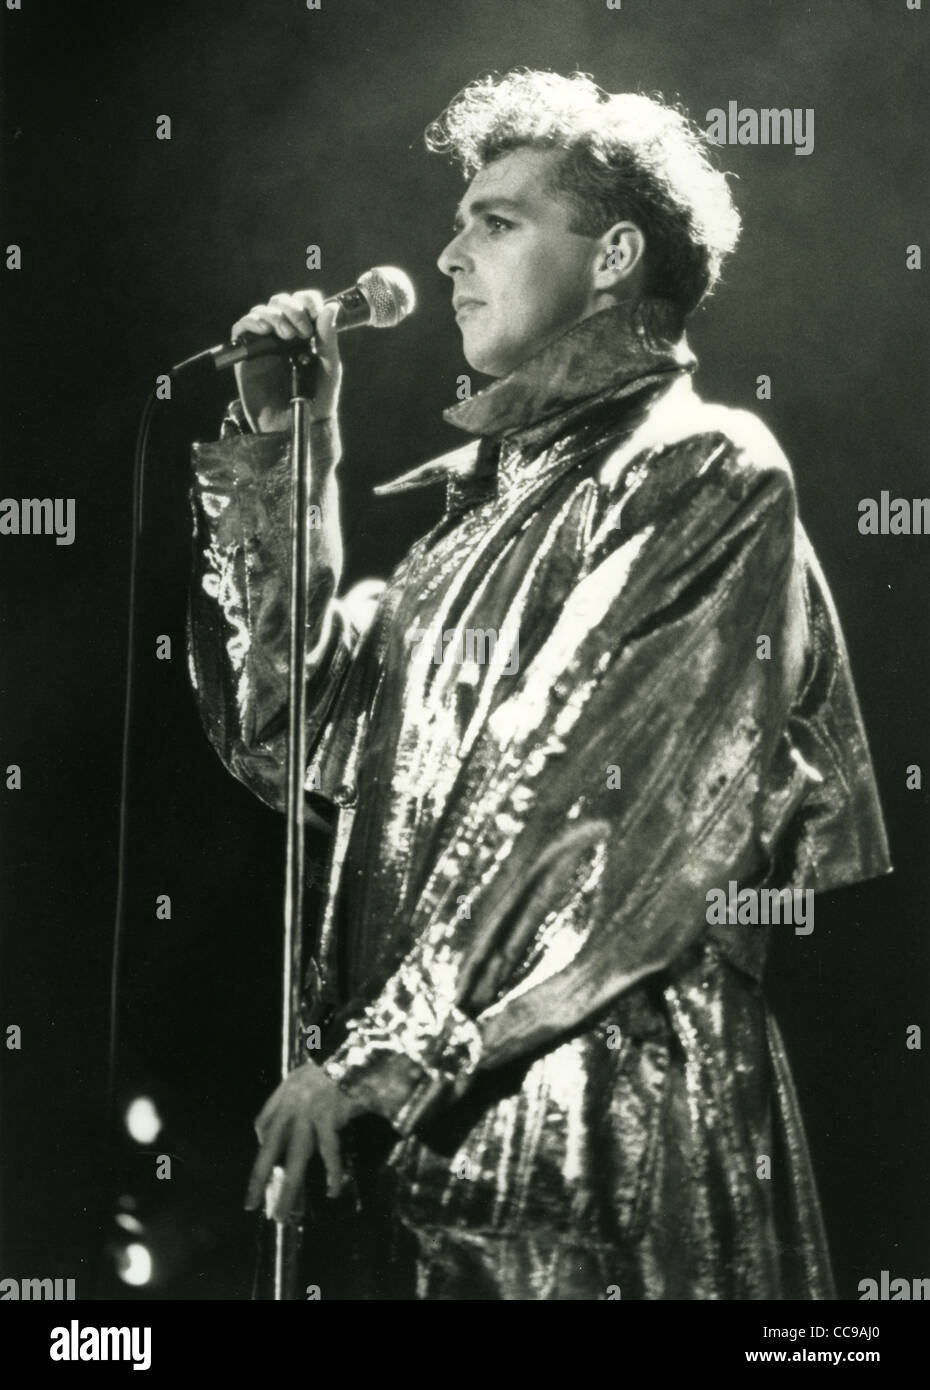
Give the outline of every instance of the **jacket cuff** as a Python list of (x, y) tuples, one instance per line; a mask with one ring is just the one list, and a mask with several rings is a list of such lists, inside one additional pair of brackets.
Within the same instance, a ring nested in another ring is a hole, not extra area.
[(240, 435), (253, 433), (240, 399), (237, 397), (228, 403), (221, 425), (219, 438), (223, 440), (236, 437)]
[(479, 1063), (483, 1041), (478, 1025), (428, 985), (419, 971), (403, 965), (376, 1001), (348, 1024), (346, 1039), (321, 1067), (352, 1098), (387, 1120), (403, 1136), (409, 1135), (421, 1121), (464, 1093)]
[[(341, 458), (341, 438), (336, 417), (311, 422), (310, 429), (311, 454), (314, 462), (321, 466), (328, 466), (339, 462)], [(244, 436), (271, 438), (278, 440), (284, 437), (282, 431), (262, 436), (253, 431), (246, 416), (241, 400), (237, 397), (228, 403), (220, 428), (219, 439), (225, 441)]]

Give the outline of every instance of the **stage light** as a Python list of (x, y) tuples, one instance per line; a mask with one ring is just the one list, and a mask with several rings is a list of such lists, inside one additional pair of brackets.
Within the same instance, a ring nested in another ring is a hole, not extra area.
[(115, 1221), (120, 1228), (134, 1234), (141, 1235), (144, 1230), (142, 1223), (136, 1218), (130, 1214), (126, 1213), (121, 1213), (116, 1216)]
[(117, 1273), (124, 1283), (134, 1286), (142, 1286), (150, 1282), (152, 1275), (152, 1259), (148, 1246), (135, 1242), (128, 1245), (119, 1253), (117, 1261)]
[(126, 1127), (131, 1137), (140, 1144), (150, 1144), (157, 1138), (162, 1128), (162, 1122), (153, 1101), (146, 1095), (134, 1099), (127, 1108), (125, 1116)]

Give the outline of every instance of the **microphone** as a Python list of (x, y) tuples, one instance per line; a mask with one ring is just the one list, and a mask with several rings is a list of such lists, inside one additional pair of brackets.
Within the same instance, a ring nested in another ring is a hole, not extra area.
[[(368, 270), (359, 277), (355, 285), (327, 298), (323, 304), (337, 304), (340, 309), (334, 324), (338, 332), (365, 326), (384, 328), (396, 326), (414, 310), (416, 301), (413, 285), (406, 273), (397, 267), (379, 266)], [(218, 371), (241, 361), (267, 355), (288, 355), (307, 341), (300, 339), (285, 340), (271, 334), (245, 334), (231, 343), (221, 344), (182, 361), (171, 369), (172, 376), (210, 359)]]

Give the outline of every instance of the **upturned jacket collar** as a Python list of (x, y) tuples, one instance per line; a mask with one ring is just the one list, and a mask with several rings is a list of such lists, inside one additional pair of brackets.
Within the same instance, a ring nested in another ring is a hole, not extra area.
[[(693, 371), (697, 361), (686, 340), (680, 311), (670, 300), (652, 297), (633, 306), (624, 302), (578, 322), (515, 368), (468, 399), (443, 411), (445, 421), (489, 444), (497, 440), (536, 453), (599, 404), (630, 392), (630, 388), (662, 375)], [(427, 462), (372, 490), (381, 496), (470, 474), (477, 460), (473, 442)]]

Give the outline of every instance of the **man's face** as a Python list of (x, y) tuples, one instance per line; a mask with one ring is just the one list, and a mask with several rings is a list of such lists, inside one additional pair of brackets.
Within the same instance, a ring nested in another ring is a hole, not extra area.
[(559, 152), (522, 147), (506, 153), (477, 173), (465, 194), (454, 221), (455, 236), (438, 258), (438, 268), (453, 279), (453, 304), (462, 334), (464, 356), (473, 369), (492, 376), (504, 375), (568, 327), (598, 309), (591, 280), (597, 258), (597, 239), (569, 231), (574, 212), (566, 200), (550, 191), (552, 174)]

